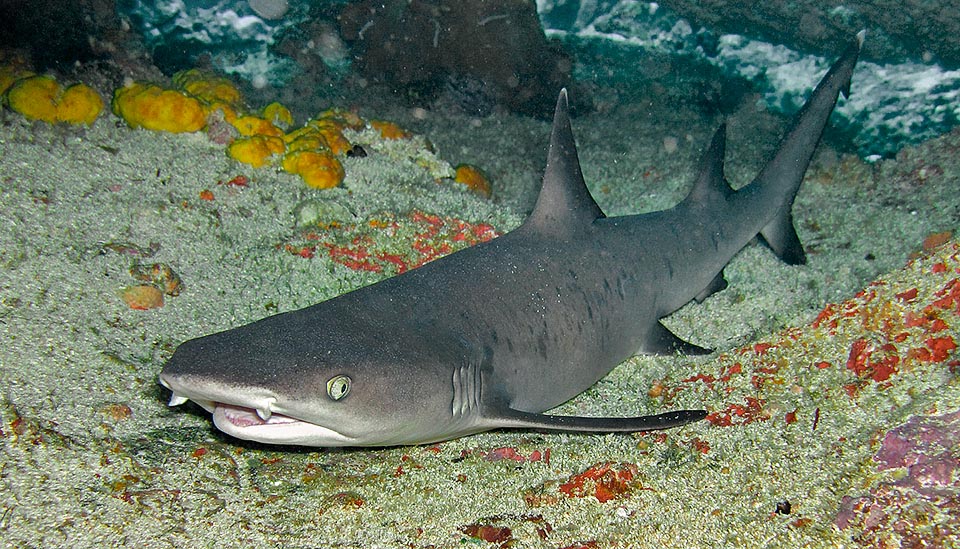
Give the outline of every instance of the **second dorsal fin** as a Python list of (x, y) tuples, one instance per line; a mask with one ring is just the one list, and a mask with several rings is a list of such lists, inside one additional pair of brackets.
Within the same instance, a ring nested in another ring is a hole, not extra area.
[(544, 230), (556, 231), (590, 223), (605, 216), (590, 193), (583, 179), (568, 113), (567, 90), (562, 89), (557, 101), (546, 168), (541, 189), (534, 209), (526, 223)]
[(734, 192), (725, 178), (724, 171), (724, 162), (726, 139), (726, 124), (722, 124), (716, 131), (708, 148), (701, 157), (699, 173), (695, 184), (685, 200), (688, 204), (710, 204), (727, 198)]

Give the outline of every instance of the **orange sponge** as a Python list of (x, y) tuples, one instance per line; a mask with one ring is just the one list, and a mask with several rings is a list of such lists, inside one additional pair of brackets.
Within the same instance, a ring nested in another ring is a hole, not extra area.
[(326, 119), (312, 120), (308, 122), (308, 127), (314, 127), (325, 142), (328, 148), (335, 154), (344, 154), (352, 148), (352, 144), (346, 139), (341, 130), (341, 126), (332, 120)]
[(0, 51), (0, 82), (0, 96), (17, 81), (35, 74), (31, 71), (27, 62), (22, 56), (8, 52)]
[(49, 76), (32, 76), (16, 81), (7, 92), (7, 104), (15, 111), (33, 120), (41, 120), (51, 123), (56, 122), (57, 108), (57, 99), (61, 92), (61, 88), (55, 79)]
[(363, 119), (353, 112), (335, 108), (324, 110), (313, 119), (318, 120), (328, 120), (334, 122), (341, 128), (349, 128), (355, 130), (360, 130), (366, 125)]
[(333, 154), (321, 151), (294, 151), (289, 153), (283, 158), (282, 168), (289, 173), (298, 174), (308, 186), (319, 189), (324, 189), (336, 187), (343, 181), (345, 174), (342, 164)]
[(314, 150), (328, 150), (329, 148), (324, 138), (317, 129), (312, 126), (308, 125), (284, 135), (284, 140), (287, 144), (287, 151)]
[(208, 104), (223, 103), (236, 107), (242, 103), (242, 94), (231, 81), (225, 78), (211, 75), (197, 69), (191, 69), (177, 72), (173, 77), (174, 84), (188, 94), (199, 99)]
[(281, 137), (284, 135), (283, 131), (267, 119), (245, 114), (244, 116), (238, 116), (231, 120), (228, 119), (229, 123), (234, 126), (241, 135), (246, 136), (262, 135), (267, 136)]
[(178, 91), (164, 89), (155, 85), (140, 83), (134, 83), (115, 91), (113, 101), (113, 111), (127, 122), (133, 128), (141, 127), (149, 130), (175, 132), (193, 132), (201, 130), (206, 125), (206, 113), (199, 101)]
[(265, 166), (270, 162), (270, 158), (276, 154), (283, 154), (285, 147), (283, 140), (278, 137), (258, 135), (234, 140), (229, 146), (227, 150), (228, 155), (236, 160), (250, 165), (257, 168)]
[(369, 122), (370, 126), (379, 131), (381, 135), (384, 139), (406, 139), (411, 137), (411, 134), (395, 123), (381, 120), (370, 120)]
[(459, 164), (455, 170), (455, 181), (463, 184), (473, 191), (487, 198), (492, 195), (492, 189), (489, 181), (480, 169), (467, 164)]
[(98, 93), (90, 87), (82, 83), (78, 83), (68, 87), (60, 97), (58, 106), (57, 119), (62, 122), (91, 125), (103, 110), (104, 104), (102, 99)]
[(277, 102), (273, 102), (264, 107), (261, 112), (261, 116), (275, 125), (284, 128), (288, 128), (294, 124), (293, 117), (288, 108)]
[(92, 124), (103, 110), (103, 101), (95, 90), (84, 84), (75, 84), (64, 90), (54, 78), (49, 76), (28, 76), (13, 83), (7, 92), (6, 100), (11, 109), (31, 119), (45, 121), (49, 123), (66, 122), (73, 124)]

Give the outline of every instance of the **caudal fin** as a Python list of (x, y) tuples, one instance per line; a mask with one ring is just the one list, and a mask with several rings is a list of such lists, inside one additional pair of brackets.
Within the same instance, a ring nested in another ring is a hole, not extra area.
[(829, 118), (841, 93), (845, 96), (849, 95), (851, 77), (864, 40), (865, 31), (861, 31), (854, 42), (847, 48), (822, 79), (802, 109), (797, 113), (790, 129), (781, 142), (776, 153), (753, 182), (737, 193), (764, 195), (760, 202), (780, 204), (773, 219), (759, 232), (762, 238), (779, 257), (788, 264), (805, 264), (806, 257), (794, 227), (791, 212), (792, 203)]

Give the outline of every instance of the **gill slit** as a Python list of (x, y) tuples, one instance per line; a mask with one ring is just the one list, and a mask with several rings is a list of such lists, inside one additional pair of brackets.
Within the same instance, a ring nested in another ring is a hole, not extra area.
[(474, 363), (468, 363), (454, 369), (452, 378), (453, 394), (451, 405), (451, 413), (454, 418), (467, 417), (479, 410), (480, 392), (480, 370)]

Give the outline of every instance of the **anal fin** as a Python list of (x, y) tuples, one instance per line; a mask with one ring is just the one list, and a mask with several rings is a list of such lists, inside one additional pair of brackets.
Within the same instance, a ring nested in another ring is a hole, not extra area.
[(710, 296), (725, 289), (728, 285), (728, 284), (723, 275), (722, 271), (716, 275), (706, 288), (705, 288), (694, 298), (697, 303), (701, 303)]
[(710, 354), (712, 350), (698, 346), (683, 340), (671, 332), (659, 322), (656, 322), (637, 352), (645, 354), (672, 355), (678, 353), (692, 355), (703, 355)]

